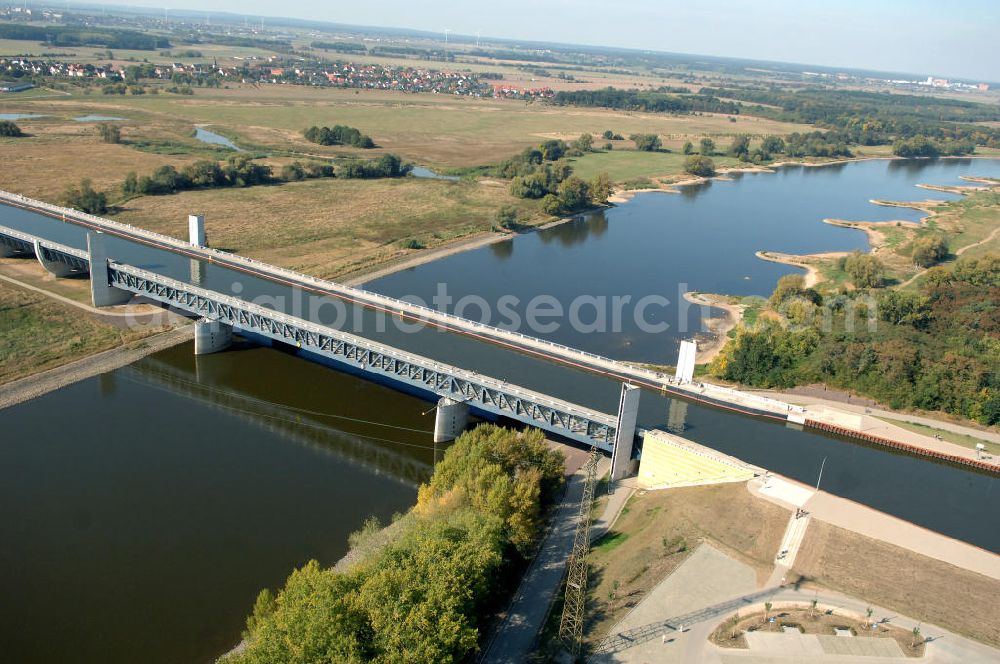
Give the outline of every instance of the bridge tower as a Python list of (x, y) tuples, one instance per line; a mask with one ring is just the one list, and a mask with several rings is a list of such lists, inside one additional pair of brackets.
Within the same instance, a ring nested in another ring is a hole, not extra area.
[(207, 240), (205, 228), (205, 221), (203, 215), (192, 215), (188, 215), (189, 235), (189, 244), (203, 248), (207, 246)]
[(629, 474), (636, 430), (639, 400), (641, 391), (639, 387), (623, 383), (620, 399), (617, 424), (612, 454), (611, 481), (615, 482)]

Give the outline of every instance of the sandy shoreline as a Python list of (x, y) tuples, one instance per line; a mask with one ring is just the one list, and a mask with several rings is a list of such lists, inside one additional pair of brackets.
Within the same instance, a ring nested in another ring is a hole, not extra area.
[(702, 316), (702, 322), (707, 331), (704, 335), (706, 339), (699, 339), (696, 357), (696, 364), (706, 364), (715, 359), (728, 342), (728, 333), (736, 327), (742, 320), (746, 306), (732, 302), (733, 298), (723, 295), (688, 291), (682, 295), (685, 300), (693, 304), (724, 310), (724, 315), (712, 317)]
[(788, 265), (806, 270), (804, 287), (810, 288), (819, 283), (820, 277), (819, 270), (811, 261), (847, 256), (847, 252), (830, 252), (802, 255), (796, 255), (767, 251), (758, 251), (754, 253), (759, 259), (771, 262)]
[(507, 232), (489, 231), (465, 237), (432, 249), (420, 250), (416, 253), (401, 260), (382, 265), (369, 272), (355, 272), (353, 276), (346, 279), (338, 279), (339, 282), (349, 286), (359, 287), (368, 282), (399, 272), (426, 264), (456, 254), (480, 248), (503, 241), (516, 239), (521, 236), (558, 226), (576, 220), (582, 216), (604, 208), (596, 207), (569, 216), (560, 218), (526, 229), (522, 232)]
[[(677, 188), (708, 182), (713, 180), (724, 181), (733, 181), (727, 175), (735, 173), (776, 173), (779, 168), (789, 166), (798, 166), (814, 168), (829, 166), (846, 163), (879, 160), (894, 160), (900, 158), (891, 156), (866, 156), (862, 157), (847, 158), (822, 162), (788, 161), (776, 162), (765, 165), (752, 165), (736, 167), (723, 167), (716, 170), (716, 175), (708, 177), (692, 176), (670, 182), (659, 180), (660, 186), (638, 189), (616, 189), (609, 198), (609, 203), (625, 203), (638, 194), (649, 192), (680, 193)], [(657, 180), (657, 176), (649, 176), (653, 181)], [(661, 176), (665, 178), (673, 176)]]
[(420, 250), (414, 254), (396, 262), (390, 262), (367, 272), (362, 272), (341, 281), (345, 285), (357, 287), (369, 282), (391, 274), (413, 268), (458, 253), (479, 248), (517, 236), (496, 232), (485, 232), (487, 233), (473, 235), (433, 249)]

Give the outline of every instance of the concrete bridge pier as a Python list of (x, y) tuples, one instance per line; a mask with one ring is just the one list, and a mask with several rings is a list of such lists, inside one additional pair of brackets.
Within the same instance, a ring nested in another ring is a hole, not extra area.
[(469, 419), (469, 407), (466, 402), (457, 401), (448, 397), (442, 397), (437, 404), (433, 439), (435, 443), (448, 442), (453, 440), (460, 435), (468, 423)]
[(611, 477), (612, 482), (622, 479), (632, 472), (632, 455), (641, 389), (633, 385), (623, 384), (620, 399), (618, 417), (612, 456)]
[(34, 244), (34, 250), (38, 261), (44, 269), (55, 277), (60, 278), (70, 276), (73, 272), (73, 268), (69, 265), (63, 262), (51, 260), (45, 257), (44, 249), (39, 241), (35, 239)]
[(232, 325), (207, 319), (203, 319), (195, 323), (194, 348), (195, 355), (201, 355), (213, 353), (224, 350), (232, 344), (233, 329)]
[(87, 245), (90, 263), (90, 280), (92, 301), (93, 307), (102, 307), (123, 304), (131, 300), (133, 294), (110, 285), (107, 268), (109, 259), (106, 246), (106, 234), (99, 232), (92, 232), (87, 234)]

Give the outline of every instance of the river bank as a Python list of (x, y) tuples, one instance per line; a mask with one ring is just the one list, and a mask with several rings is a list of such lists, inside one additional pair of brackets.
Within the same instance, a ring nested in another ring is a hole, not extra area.
[(747, 306), (734, 301), (735, 297), (709, 293), (687, 292), (682, 295), (686, 301), (698, 305), (720, 309), (724, 312), (722, 316), (712, 317), (704, 316), (702, 321), (707, 331), (699, 337), (696, 357), (696, 364), (708, 364), (719, 354), (728, 342), (728, 334), (741, 323)]
[(193, 339), (194, 328), (190, 325), (185, 325), (116, 348), (98, 353), (56, 368), (13, 381), (4, 385), (3, 393), (0, 397), (0, 410), (38, 397), (80, 381), (129, 365), (147, 356), (186, 342)]
[[(898, 239), (890, 241), (889, 234), (899, 230), (909, 235), (938, 222), (951, 210), (944, 208), (952, 201), (931, 199), (922, 201), (895, 201), (872, 199), (871, 203), (878, 206), (911, 209), (924, 213), (919, 220), (858, 221), (824, 217), (823, 222), (829, 225), (861, 231), (865, 234), (869, 245), (869, 253), (880, 258), (897, 273), (899, 287), (907, 286), (916, 280), (928, 268), (917, 268), (907, 255), (901, 253), (897, 250), (907, 245)], [(755, 255), (763, 260), (784, 264), (806, 270), (806, 287), (814, 287), (824, 278), (818, 266), (845, 256), (846, 252), (825, 252), (795, 255), (768, 251), (758, 251)], [(925, 184), (915, 185), (921, 188), (966, 196), (980, 192), (995, 190), (1000, 184), (987, 178), (973, 178), (962, 176), (966, 180), (982, 182), (988, 186), (953, 187)], [(960, 256), (967, 251), (992, 241), (1000, 232), (1000, 228), (995, 228), (983, 238), (964, 246), (950, 248), (953, 256)]]
[(446, 257), (506, 241), (512, 241), (522, 235), (552, 228), (573, 221), (602, 208), (594, 207), (572, 215), (562, 217), (534, 226), (526, 227), (523, 231), (517, 232), (490, 231), (461, 238), (430, 249), (422, 249), (417, 253), (395, 261), (391, 260), (386, 263), (373, 264), (370, 269), (364, 269), (340, 281), (345, 285), (357, 287), (374, 280), (436, 261)]

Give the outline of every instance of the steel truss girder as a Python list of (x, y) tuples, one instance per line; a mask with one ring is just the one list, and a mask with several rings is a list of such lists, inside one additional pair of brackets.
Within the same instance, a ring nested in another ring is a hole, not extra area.
[(616, 417), (589, 410), (485, 376), (379, 344), (371, 340), (319, 325), (235, 298), (177, 281), (124, 264), (110, 262), (108, 270), (110, 285), (126, 290), (234, 327), (315, 352), (367, 373), (380, 375), (396, 382), (464, 402), (477, 409), (516, 420), (609, 451), (615, 440)]

